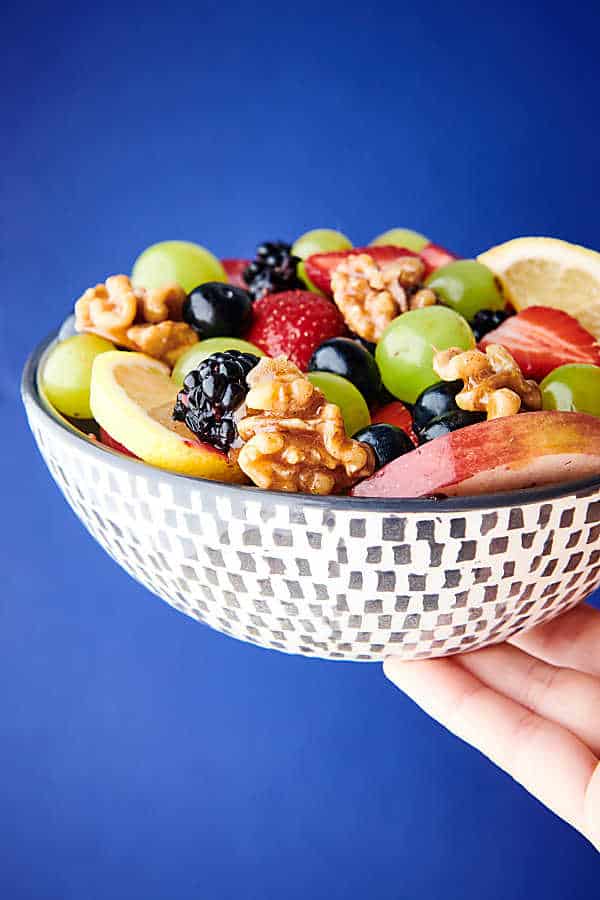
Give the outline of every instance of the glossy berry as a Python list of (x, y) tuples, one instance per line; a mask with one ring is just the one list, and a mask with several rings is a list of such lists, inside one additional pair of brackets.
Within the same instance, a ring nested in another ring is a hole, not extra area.
[(379, 469), (398, 457), (414, 449), (414, 445), (406, 433), (401, 429), (391, 424), (373, 424), (353, 434), (354, 439), (369, 445), (373, 449), (376, 460), (376, 469)]
[(345, 323), (338, 309), (332, 301), (320, 295), (305, 291), (293, 291), (267, 295), (254, 303), (252, 324), (246, 335), (246, 339), (259, 347), (270, 357), (285, 356), (301, 369), (305, 371), (315, 349), (325, 340), (345, 334)]
[(378, 367), (373, 356), (358, 342), (348, 338), (338, 337), (323, 342), (317, 348), (312, 355), (308, 364), (308, 371), (320, 371), (329, 372), (344, 377), (358, 388), (370, 407), (377, 401), (382, 389), (381, 378)]
[(297, 275), (297, 266), (301, 259), (291, 253), (291, 245), (280, 241), (263, 243), (257, 249), (256, 257), (244, 271), (243, 277), (248, 286), (248, 291), (253, 299), (258, 299), (268, 293), (276, 293), (304, 288), (304, 284)]
[(357, 342), (359, 344), (373, 356), (375, 355), (376, 347), (376, 343), (371, 342), (361, 337), (353, 332), (349, 332), (349, 336), (352, 340)]
[(252, 313), (252, 301), (247, 291), (235, 286), (218, 282), (209, 282), (195, 287), (188, 295), (184, 302), (182, 312), (183, 318), (198, 334), (201, 339), (225, 336), (238, 336), (248, 327)]
[(471, 323), (471, 327), (477, 343), (487, 334), (496, 328), (506, 320), (511, 313), (505, 310), (482, 309), (476, 313)]
[(259, 360), (256, 355), (230, 350), (209, 356), (184, 377), (182, 390), (178, 393), (173, 418), (184, 423), (202, 442), (210, 444), (226, 453), (237, 440), (236, 414), (244, 402), (248, 392), (246, 377)]
[(464, 388), (463, 380), (448, 382), (439, 382), (427, 388), (417, 397), (413, 409), (413, 427), (418, 434), (432, 420), (454, 412), (458, 409), (455, 400), (456, 395)]
[(425, 427), (418, 432), (420, 445), (426, 443), (438, 437), (440, 437), (465, 427), (485, 420), (487, 414), (478, 412), (471, 412), (459, 409), (445, 415), (431, 420)]

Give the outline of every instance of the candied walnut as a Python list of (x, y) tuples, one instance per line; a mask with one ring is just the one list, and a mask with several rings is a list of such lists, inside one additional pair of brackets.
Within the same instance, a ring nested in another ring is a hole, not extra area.
[(324, 396), (293, 363), (282, 357), (277, 359), (263, 358), (247, 377), (250, 390), (246, 399), (247, 414), (237, 425), (239, 435), (244, 443), (241, 449), (232, 452), (241, 468), (257, 486), (266, 489), (326, 495), (343, 491), (373, 472), (375, 462), (372, 448), (347, 436), (341, 412), (336, 405), (327, 403)]
[(107, 278), (105, 283), (87, 289), (75, 304), (76, 329), (81, 332), (92, 332), (124, 346), (129, 346), (126, 335), (126, 330), (135, 321), (138, 310), (138, 300), (128, 277), (124, 275), (117, 275)]
[(417, 290), (425, 270), (424, 263), (417, 257), (403, 257), (393, 262), (381, 266), (367, 253), (349, 256), (338, 265), (332, 274), (331, 283), (334, 300), (351, 330), (364, 339), (373, 342), (378, 340), (389, 323), (400, 314), (410, 309), (436, 303), (436, 295), (427, 289)]
[(323, 402), (323, 395), (296, 366), (284, 357), (272, 358), (264, 357), (249, 373), (246, 380), (250, 389), (246, 399), (246, 405), (248, 409), (262, 410), (277, 416), (304, 416), (312, 414)]
[(465, 387), (456, 395), (456, 402), (459, 408), (470, 411), (486, 411), (488, 419), (517, 414), (522, 407), (529, 410), (541, 410), (541, 393), (536, 381), (524, 379), (520, 368), (508, 350), (499, 344), (489, 344), (485, 352), (476, 349), (465, 351), (455, 348), (437, 352), (433, 359), (433, 370), (445, 381), (463, 380)]
[(125, 274), (108, 277), (105, 283), (88, 289), (75, 303), (76, 329), (81, 332), (91, 332), (106, 338), (119, 346), (143, 352), (172, 366), (181, 354), (199, 339), (191, 327), (181, 321), (183, 304), (186, 294), (182, 287), (175, 283), (170, 283), (154, 289), (133, 288), (130, 280)]
[(437, 297), (434, 291), (428, 288), (421, 288), (412, 295), (410, 299), (410, 309), (418, 309), (436, 305), (437, 301)]
[(148, 323), (159, 323), (167, 320), (176, 321), (182, 321), (182, 307), (187, 295), (184, 290), (179, 284), (172, 282), (150, 290), (140, 289), (136, 291), (138, 298), (138, 307), (142, 320)]
[(164, 321), (156, 324), (149, 323), (131, 326), (127, 331), (127, 338), (136, 349), (173, 367), (179, 357), (191, 346), (197, 342), (198, 338), (196, 333), (187, 323), (168, 321)]

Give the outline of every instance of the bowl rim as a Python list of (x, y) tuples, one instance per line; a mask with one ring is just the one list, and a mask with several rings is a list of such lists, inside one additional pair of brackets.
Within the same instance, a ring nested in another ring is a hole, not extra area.
[(540, 487), (462, 497), (451, 497), (439, 499), (425, 498), (381, 498), (338, 496), (319, 496), (277, 491), (269, 491), (253, 486), (227, 483), (181, 474), (149, 465), (143, 461), (128, 457), (79, 432), (58, 414), (53, 415), (47, 408), (40, 395), (37, 384), (38, 367), (43, 357), (57, 339), (58, 329), (40, 342), (27, 359), (22, 373), (21, 394), (24, 404), (32, 403), (46, 420), (47, 425), (66, 439), (77, 443), (81, 451), (99, 460), (108, 453), (115, 464), (132, 475), (140, 475), (143, 467), (145, 477), (169, 481), (184, 482), (193, 487), (222, 495), (253, 501), (264, 499), (296, 506), (308, 506), (331, 510), (354, 510), (358, 513), (371, 511), (405, 513), (441, 514), (514, 507), (559, 499), (571, 495), (576, 497), (587, 496), (600, 489), (600, 476)]

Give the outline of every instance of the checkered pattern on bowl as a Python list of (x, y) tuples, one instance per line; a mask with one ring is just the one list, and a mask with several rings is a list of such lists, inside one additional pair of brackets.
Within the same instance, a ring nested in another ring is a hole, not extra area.
[(392, 653), (408, 659), (447, 655), (504, 640), (512, 634), (553, 617), (580, 602), (600, 583), (600, 479), (514, 493), (439, 501), (390, 499), (316, 498), (215, 483), (162, 471), (111, 451), (75, 431), (45, 406), (36, 389), (36, 367), (51, 344), (49, 340), (32, 355), (23, 374), (23, 397), (31, 429), (48, 468), (73, 510), (100, 544), (127, 572), (179, 611), (239, 639), (287, 652), (332, 659), (377, 661)]

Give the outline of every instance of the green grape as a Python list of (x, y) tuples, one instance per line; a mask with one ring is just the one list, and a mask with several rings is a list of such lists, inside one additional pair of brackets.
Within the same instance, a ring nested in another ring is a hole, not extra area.
[(467, 351), (475, 346), (474, 336), (468, 323), (461, 315), (443, 306), (433, 306), (406, 312), (391, 322), (384, 332), (376, 348), (376, 357), (385, 387), (400, 400), (413, 403), (421, 392), (441, 379), (432, 368), (433, 352), (454, 347)]
[(352, 249), (352, 244), (348, 238), (341, 232), (331, 229), (314, 229), (305, 233), (296, 239), (291, 249), (291, 253), (303, 260), (314, 254)]
[(93, 418), (90, 406), (90, 388), (92, 368), (94, 360), (99, 354), (116, 349), (109, 341), (92, 334), (79, 334), (68, 338), (57, 344), (50, 352), (45, 362), (41, 376), (41, 387), (48, 400), (59, 412), (75, 418), (86, 419)]
[(302, 260), (298, 263), (296, 271), (299, 278), (304, 284), (307, 289), (308, 290), (321, 296), (325, 296), (323, 292), (313, 283), (306, 273), (304, 260)]
[(244, 353), (252, 353), (260, 358), (265, 355), (263, 351), (252, 343), (239, 338), (214, 337), (196, 343), (180, 356), (176, 363), (171, 376), (174, 382), (181, 387), (185, 376), (193, 369), (197, 367), (202, 360), (215, 353), (230, 350), (238, 350)]
[(200, 284), (213, 281), (227, 282), (227, 276), (219, 260), (202, 246), (187, 241), (164, 241), (148, 247), (135, 261), (132, 272), (132, 279), (134, 286), (152, 289), (169, 282), (178, 282), (187, 293)]
[(540, 385), (542, 396), (543, 409), (550, 410), (570, 411), (600, 416), (600, 367), (589, 364), (568, 364), (556, 368), (544, 378)]
[(411, 229), (401, 228), (395, 228), (382, 233), (370, 242), (370, 246), (396, 246), (405, 248), (417, 253), (421, 251), (430, 242), (429, 238), (418, 232)]
[(327, 372), (310, 372), (306, 375), (313, 385), (322, 391), (327, 401), (337, 405), (341, 410), (347, 434), (351, 436), (361, 429), (367, 427), (371, 422), (369, 410), (364, 398), (358, 389), (349, 381), (341, 376)]
[(501, 310), (505, 308), (505, 300), (500, 291), (494, 275), (487, 267), (478, 261), (465, 259), (452, 262), (434, 271), (426, 281), (426, 285), (435, 291), (441, 302), (465, 317), (468, 321), (472, 321), (476, 313), (482, 309)]
[(322, 295), (322, 291), (314, 285), (305, 272), (304, 259), (314, 254), (352, 249), (352, 242), (342, 233), (332, 229), (314, 229), (305, 233), (295, 240), (290, 251), (294, 255), (300, 257), (301, 261), (297, 267), (297, 275), (305, 284), (309, 290)]

